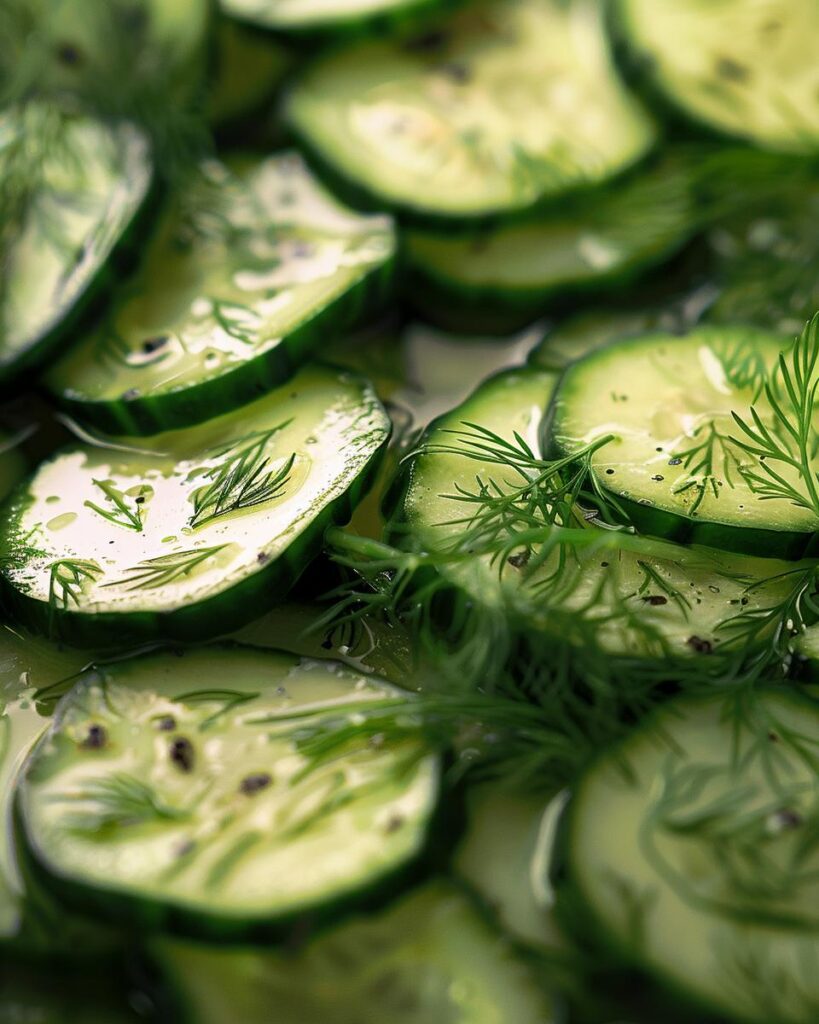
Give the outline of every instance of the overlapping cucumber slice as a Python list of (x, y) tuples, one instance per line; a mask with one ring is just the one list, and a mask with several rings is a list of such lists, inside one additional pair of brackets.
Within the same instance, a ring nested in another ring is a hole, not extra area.
[(218, 954), (206, 947), (164, 942), (156, 950), (177, 993), (183, 1020), (192, 1024), (221, 1024), (232, 1017), (248, 1024), (267, 1024), (273, 1006), (278, 1024), (321, 1024), (331, 1018), (341, 1024), (388, 1020), (397, 1024), (491, 1024), (514, 1020), (520, 1024), (547, 1024), (554, 1019), (551, 1002), (531, 972), (515, 958), (507, 943), (490, 929), (456, 886), (441, 882), (422, 887), (373, 917), (354, 919), (308, 945), (298, 956), (242, 951)]
[(417, 230), (408, 233), (407, 246), (411, 274), (410, 291), (414, 302), (436, 320), (483, 324), (524, 322), (569, 295), (625, 285), (644, 270), (675, 253), (691, 235), (696, 226), (691, 192), (692, 170), (683, 160), (670, 159), (622, 184), (603, 189), (572, 204), (563, 204), (560, 210), (482, 232), (462, 236)]
[[(0, 116), (0, 171), (8, 198), (0, 240), (4, 268), (0, 304), (0, 386), (8, 385), (12, 378), (37, 367), (77, 323), (84, 310), (111, 284), (113, 251), (127, 238), (149, 194), (153, 174), (147, 140), (129, 124), (108, 124), (63, 111), (53, 104), (32, 102), (23, 107), (6, 109)], [(31, 155), (32, 138), (48, 141), (42, 156)]]
[(49, 374), (47, 383), (58, 399), (77, 415), (114, 433), (145, 434), (202, 421), (246, 402), (283, 381), (324, 339), (326, 330), (346, 327), (372, 302), (384, 297), (396, 244), (389, 218), (364, 216), (344, 208), (319, 186), (296, 153), (288, 153), (262, 159), (238, 159), (229, 166), (213, 161), (203, 166), (201, 180), (181, 196), (167, 213), (146, 254), (142, 271), (121, 293), (108, 318), (96, 332), (83, 338)]
[[(615, 655), (685, 657), (718, 651), (736, 639), (729, 622), (739, 615), (776, 607), (796, 584), (795, 563), (673, 544), (600, 528), (590, 524), (549, 528), (534, 503), (527, 504), (527, 483), (547, 467), (526, 456), (524, 444), (537, 461), (544, 414), (557, 380), (553, 373), (531, 369), (503, 373), (483, 384), (468, 400), (432, 425), (408, 466), (392, 527), (404, 543), (438, 554), (439, 572), (482, 604), (505, 613), (511, 621), (583, 646), (595, 645)], [(507, 534), (498, 513), (487, 519), (486, 510), (517, 491), (521, 516)], [(526, 537), (527, 530), (536, 530), (539, 521), (542, 535)], [(551, 541), (555, 542), (546, 558), (540, 552)], [(515, 545), (513, 531), (520, 531), (524, 539)], [(492, 546), (493, 528), (502, 543)], [(758, 642), (766, 635), (760, 623)]]
[(618, 745), (602, 754), (577, 783), (561, 829), (560, 849), (554, 867), (558, 883), (558, 902), (565, 924), (614, 962), (637, 964), (663, 982), (676, 1006), (693, 1004), (692, 1018), (702, 1019), (703, 1008), (738, 1021), (808, 1024), (815, 1019), (817, 1000), (817, 870), (816, 817), (819, 795), (815, 753), (819, 737), (819, 711), (815, 702), (796, 692), (782, 689), (705, 698), (679, 697), (658, 711)]
[[(554, 443), (561, 452), (571, 453), (599, 439), (612, 438), (592, 455), (592, 470), (600, 486), (622, 501), (631, 519), (646, 532), (735, 550), (797, 558), (810, 543), (818, 524), (815, 512), (784, 497), (764, 495), (765, 467), (736, 440), (747, 436), (734, 419), (734, 412), (753, 428), (752, 406), (766, 429), (781, 431), (763, 388), (782, 351), (790, 360), (791, 342), (785, 337), (752, 329), (702, 327), (682, 337), (657, 332), (625, 340), (589, 355), (567, 369), (555, 398), (551, 431)], [(802, 486), (798, 465), (782, 465), (774, 468), (797, 494)], [(784, 411), (794, 419), (784, 379), (776, 380)]]
[[(251, 648), (226, 648), (153, 655), (112, 665), (86, 675), (61, 702), (50, 731), (33, 753), (17, 793), (17, 818), (31, 871), (68, 902), (107, 917), (224, 940), (275, 936), (393, 891), (424, 851), (439, 789), (439, 760), (412, 729), (392, 739), (372, 740), (372, 731), (362, 727), (367, 709), (410, 701), (401, 691), (335, 663), (318, 662)], [(320, 740), (328, 728), (336, 741), (328, 749)]]
[(778, 149), (815, 152), (819, 144), (819, 77), (810, 42), (819, 31), (819, 9), (813, 0), (768, 0), (756, 4), (741, 0), (722, 0), (718, 4), (692, 0), (661, 4), (650, 0), (618, 0), (617, 8), (626, 37), (655, 85), (677, 106), (691, 116), (720, 131), (750, 139), (760, 145)]
[(586, 0), (503, 0), (469, 5), (421, 37), (390, 41), (367, 40), (330, 52), (305, 69), (294, 86), (288, 105), (290, 122), (311, 151), (338, 180), (372, 202), (426, 218), (471, 219), (521, 210), (577, 187), (603, 181), (637, 161), (654, 143), (654, 127), (640, 105), (624, 90), (610, 59), (600, 4)]
[(160, 434), (139, 446), (111, 441), (80, 445), (58, 453), (15, 491), (5, 509), (0, 539), (4, 605), (19, 621), (82, 644), (120, 644), (139, 638), (169, 637), (196, 640), (231, 631), (276, 603), (317, 552), (327, 524), (346, 519), (366, 488), (390, 429), (389, 419), (367, 383), (346, 373), (317, 366), (303, 370), (285, 386), (234, 413), (215, 418), (197, 428)]
[(381, 22), (394, 20), (423, 11), (445, 6), (447, 0), (222, 0), (222, 8), (231, 16), (262, 28), (278, 31), (299, 33), (321, 31), (336, 31), (353, 28), (375, 21)]

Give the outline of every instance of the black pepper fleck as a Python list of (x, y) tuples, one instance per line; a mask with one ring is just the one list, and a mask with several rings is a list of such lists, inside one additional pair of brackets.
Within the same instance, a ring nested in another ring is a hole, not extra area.
[(711, 642), (707, 640), (694, 635), (688, 638), (686, 642), (692, 649), (698, 653), (704, 654), (708, 654), (712, 653), (713, 649)]
[(106, 744), (108, 739), (106, 729), (101, 725), (97, 724), (93, 724), (89, 726), (86, 736), (81, 744), (84, 749), (93, 750), (102, 749)]
[(253, 795), (268, 787), (272, 781), (271, 776), (267, 773), (253, 773), (243, 778), (240, 784), (240, 791), (245, 795)]
[(170, 744), (169, 755), (172, 762), (183, 772), (189, 772), (193, 769), (194, 761), (194, 748), (190, 741), (184, 737), (178, 737)]

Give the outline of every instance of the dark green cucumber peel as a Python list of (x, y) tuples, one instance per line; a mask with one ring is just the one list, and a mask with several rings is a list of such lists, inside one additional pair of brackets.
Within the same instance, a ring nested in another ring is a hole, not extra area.
[[(0, 164), (11, 183), (15, 172), (15, 143), (32, 131), (49, 131), (53, 138), (52, 153), (43, 160), (40, 180), (17, 183), (25, 192), (17, 204), (21, 220), (6, 225), (7, 236), (2, 240), (7, 266), (0, 312), (0, 388), (7, 389), (20, 377), (32, 373), (68, 338), (78, 332), (93, 311), (107, 301), (109, 289), (122, 274), (122, 256), (134, 250), (159, 198), (160, 188), (151, 163), (147, 141), (131, 124), (109, 125), (35, 104), (21, 116), (7, 111), (0, 128)], [(79, 196), (84, 198), (81, 215), (75, 211)]]
[(169, 209), (137, 279), (125, 288), (107, 321), (95, 333), (80, 341), (47, 376), (48, 387), (66, 410), (108, 432), (140, 436), (198, 423), (255, 399), (287, 379), (323, 340), (328, 330), (343, 330), (387, 298), (394, 268), (394, 234), (389, 218), (368, 218), (344, 208), (318, 186), (297, 154), (288, 153), (261, 160), (237, 160), (228, 167), (214, 162), (204, 166), (202, 182), (178, 208)]
[[(49, 730), (31, 754), (17, 792), (14, 814), (20, 854), (28, 873), (66, 905), (148, 931), (167, 931), (228, 942), (279, 939), (310, 926), (329, 923), (353, 909), (375, 906), (418, 877), (429, 849), (442, 838), (438, 824), (440, 760), (419, 734), (381, 743), (362, 724), (367, 708), (406, 702), (411, 716), (411, 695), (340, 665), (236, 646), (147, 655), (88, 673), (61, 702)], [(309, 731), (324, 727), (350, 734), (328, 757), (301, 744)]]
[(463, 237), (416, 230), (407, 234), (408, 290), (413, 303), (435, 321), (450, 324), (473, 323), (505, 330), (583, 294), (618, 291), (679, 251), (695, 231), (691, 169), (683, 156), (663, 162), (589, 195), (520, 223), (514, 223)]
[(0, 534), (0, 594), (8, 616), (35, 631), (70, 640), (81, 647), (161, 639), (195, 641), (229, 632), (276, 604), (320, 550), (326, 527), (347, 520), (372, 480), (390, 432), (389, 419), (367, 383), (346, 373), (317, 366), (302, 370), (290, 383), (255, 403), (193, 429), (163, 434), (135, 450), (132, 444), (73, 447), (55, 455), (14, 491), (7, 504)]
[(781, 352), (789, 348), (788, 338), (750, 328), (699, 328), (682, 337), (657, 332), (623, 340), (597, 351), (569, 366), (554, 397), (544, 436), (544, 443), (565, 455), (604, 435), (613, 435), (593, 456), (593, 470), (601, 487), (611, 493), (638, 531), (684, 543), (695, 543), (719, 549), (793, 559), (810, 553), (815, 543), (816, 524), (814, 515), (783, 500), (761, 500), (744, 481), (743, 473), (756, 464), (731, 441), (739, 432), (731, 412), (748, 419), (751, 404), (766, 418), (766, 402), (757, 391)]
[[(641, 107), (624, 90), (609, 58), (598, 5), (586, 2), (536, 4), (531, 0), (508, 0), (500, 5), (468, 7), (436, 26), (438, 30), (415, 41), (353, 43), (318, 58), (295, 82), (286, 105), (290, 124), (306, 149), (331, 180), (348, 193), (431, 224), (478, 223), (530, 209), (544, 200), (608, 179), (639, 161), (655, 142), (655, 128)], [(532, 93), (532, 110), (521, 112), (515, 98)], [(551, 103), (552, 93), (562, 95), (562, 101)]]
[[(561, 817), (549, 868), (559, 922), (581, 947), (622, 977), (638, 971), (631, 984), (657, 1003), (653, 1013), (680, 1013), (683, 1020), (732, 1020), (762, 1024), (774, 1019), (785, 1024), (812, 1024), (816, 1000), (816, 923), (810, 866), (815, 844), (808, 833), (815, 810), (817, 777), (809, 751), (816, 742), (819, 703), (804, 691), (768, 688), (743, 701), (739, 696), (679, 697), (650, 715), (619, 742), (601, 752), (578, 780)], [(615, 843), (598, 834), (614, 816)], [(766, 884), (755, 884), (752, 872), (762, 868)], [(675, 934), (673, 945), (658, 937), (658, 927), (663, 935)], [(806, 845), (792, 859), (801, 838)]]
[(220, 954), (207, 946), (164, 941), (153, 944), (152, 953), (177, 997), (173, 1017), (194, 1024), (220, 1024), (234, 1016), (245, 1024), (267, 1024), (274, 1006), (277, 1024), (324, 1024), (329, 1018), (341, 1024), (388, 1020), (394, 1024), (494, 1024), (505, 1019), (520, 1024), (548, 1024), (555, 1019), (552, 998), (539, 977), (517, 958), (507, 942), (484, 922), (458, 887), (438, 879), (393, 902), (377, 914), (348, 921), (295, 952), (242, 950)]

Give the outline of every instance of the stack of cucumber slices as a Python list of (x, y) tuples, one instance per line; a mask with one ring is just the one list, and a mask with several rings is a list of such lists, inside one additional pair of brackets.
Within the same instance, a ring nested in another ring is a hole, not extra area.
[(811, 44), (819, 31), (817, 0), (62, 0), (3, 0), (0, 24), (0, 1023), (276, 1024), (817, 1024), (819, 1009), (819, 76)]

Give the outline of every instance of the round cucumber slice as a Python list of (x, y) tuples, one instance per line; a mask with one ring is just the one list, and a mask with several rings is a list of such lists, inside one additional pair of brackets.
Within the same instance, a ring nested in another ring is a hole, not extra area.
[(231, 16), (270, 30), (296, 33), (331, 30), (336, 31), (360, 27), (374, 21), (392, 20), (445, 5), (449, 0), (222, 0), (222, 9)]
[(588, 0), (505, 0), (468, 6), (419, 39), (361, 41), (329, 53), (307, 68), (295, 84), (288, 101), (289, 122), (321, 163), (363, 199), (431, 219), (468, 219), (526, 209), (544, 198), (607, 179), (637, 161), (652, 146), (656, 131), (641, 106), (626, 93), (616, 74), (608, 50), (600, 4)]
[[(607, 308), (602, 310), (596, 309), (575, 315), (548, 331), (542, 341), (529, 355), (529, 365), (536, 369), (559, 373), (572, 363), (616, 340), (647, 332), (662, 327), (667, 317), (653, 309), (623, 309)], [(668, 324), (669, 329), (674, 325)]]
[(784, 150), (815, 151), (819, 148), (819, 75), (810, 42), (819, 32), (819, 9), (813, 0), (720, 0), (719, 4), (696, 0), (679, 0), (673, 3), (657, 3), (652, 0), (619, 0), (620, 20), (629, 43), (659, 90), (687, 114), (722, 132), (746, 138), (761, 145)]
[(216, 74), (208, 92), (206, 111), (209, 122), (218, 129), (224, 129), (254, 114), (269, 102), (289, 70), (292, 62), (291, 56), (285, 48), (267, 36), (249, 29), (226, 17), (221, 17), (218, 23), (215, 35), (216, 58)]
[(577, 784), (562, 825), (562, 848), (557, 860), (558, 902), (570, 916), (565, 923), (608, 949), (616, 959), (639, 964), (673, 989), (675, 1001), (697, 1000), (733, 1020), (810, 1024), (819, 1000), (816, 817), (819, 789), (814, 751), (819, 740), (818, 704), (795, 692), (769, 691), (754, 697), (679, 698), (669, 703), (616, 747), (603, 753)]
[(396, 244), (389, 218), (362, 216), (341, 206), (317, 184), (297, 154), (289, 153), (260, 160), (236, 160), (230, 168), (212, 160), (202, 168), (202, 180), (168, 211), (147, 252), (141, 274), (123, 290), (108, 319), (97, 332), (82, 339), (47, 376), (48, 387), (69, 411), (109, 432), (141, 435), (200, 422), (247, 402), (289, 377), (329, 330), (348, 326), (371, 302), (385, 297)]
[(599, 291), (611, 286), (622, 286), (645, 269), (673, 255), (689, 239), (695, 225), (691, 200), (691, 170), (680, 161), (669, 160), (616, 186), (598, 191), (573, 204), (564, 204), (558, 212), (538, 215), (524, 221), (464, 236), (417, 230), (407, 233), (407, 250), (410, 267), (410, 293), (414, 303), (436, 320), (493, 321), (524, 322), (557, 301), (579, 291)]
[[(734, 638), (726, 623), (738, 614), (776, 607), (792, 589), (795, 563), (673, 544), (589, 526), (567, 532), (573, 536), (563, 549), (558, 548), (532, 573), (527, 568), (538, 547), (515, 550), (502, 565), (488, 554), (441, 559), (439, 571), (478, 602), (501, 609), (528, 628), (583, 645), (594, 644), (615, 655), (695, 657), (728, 647)], [(404, 542), (443, 555), (465, 545), (464, 534), (475, 525), (479, 504), (469, 498), (485, 488), (496, 494), (523, 483), (514, 465), (476, 457), (462, 431), (474, 436), (474, 426), (516, 449), (519, 436), (537, 453), (544, 414), (557, 378), (552, 373), (530, 369), (503, 373), (483, 384), (466, 402), (431, 425), (408, 468), (393, 527)], [(768, 634), (760, 627), (760, 641)]]
[[(759, 463), (732, 440), (742, 434), (731, 413), (751, 423), (750, 406), (754, 407), (764, 423), (771, 424), (772, 411), (761, 389), (767, 374), (790, 345), (784, 337), (749, 328), (700, 328), (680, 337), (657, 332), (626, 340), (595, 352), (567, 369), (555, 398), (551, 428), (554, 445), (567, 454), (607, 435), (614, 437), (592, 455), (592, 469), (601, 487), (622, 499), (633, 522), (644, 532), (736, 550), (798, 558), (806, 549), (819, 525), (814, 513), (782, 498), (764, 499), (748, 480), (748, 472), (759, 471)], [(785, 466), (782, 476), (800, 489), (798, 470)]]
[(368, 384), (345, 373), (313, 366), (300, 372), (288, 385), (234, 413), (218, 417), (194, 429), (160, 434), (138, 448), (124, 444), (82, 445), (62, 451), (41, 466), (9, 499), (0, 533), (3, 598), (9, 613), (30, 627), (90, 645), (160, 637), (196, 640), (230, 631), (272, 606), (317, 552), (327, 524), (346, 519), (368, 483), (390, 431), (389, 420)]
[[(354, 903), (377, 899), (392, 889), (425, 849), (439, 790), (439, 761), (418, 736), (374, 744), (359, 715), (370, 706), (411, 700), (390, 685), (330, 663), (248, 648), (226, 648), (151, 655), (88, 673), (61, 702), (51, 728), (32, 755), (18, 789), (16, 811), (26, 858), (36, 876), (65, 900), (122, 923), (123, 916), (150, 929), (170, 929), (227, 941), (287, 934), (296, 924), (334, 914)], [(330, 722), (349, 731), (349, 741), (328, 756), (304, 743), (310, 731)]]
[[(6, 189), (17, 197), (0, 234), (4, 271), (3, 288), (0, 297), (0, 386), (8, 386), (12, 378), (40, 364), (75, 325), (88, 306), (110, 283), (113, 252), (128, 236), (150, 192), (152, 171), (147, 140), (130, 124), (107, 125), (85, 117), (61, 112), (53, 105), (34, 103), (0, 113), (0, 172)], [(27, 147), (32, 136), (49, 138), (48, 149), (34, 167)]]
[(376, 916), (354, 920), (317, 939), (295, 957), (281, 953), (244, 951), (219, 953), (207, 947), (168, 942), (157, 944), (156, 953), (177, 993), (185, 1024), (218, 1024), (237, 1018), (245, 1024), (267, 1024), (274, 1005), (277, 1024), (322, 1024), (331, 1018), (337, 1024), (359, 1024), (363, 1021), (389, 1021), (397, 1024), (499, 1024), (502, 1020), (524, 1024), (547, 1024), (555, 1019), (543, 989), (501, 938), (492, 932), (456, 887), (440, 881), (420, 888)]

